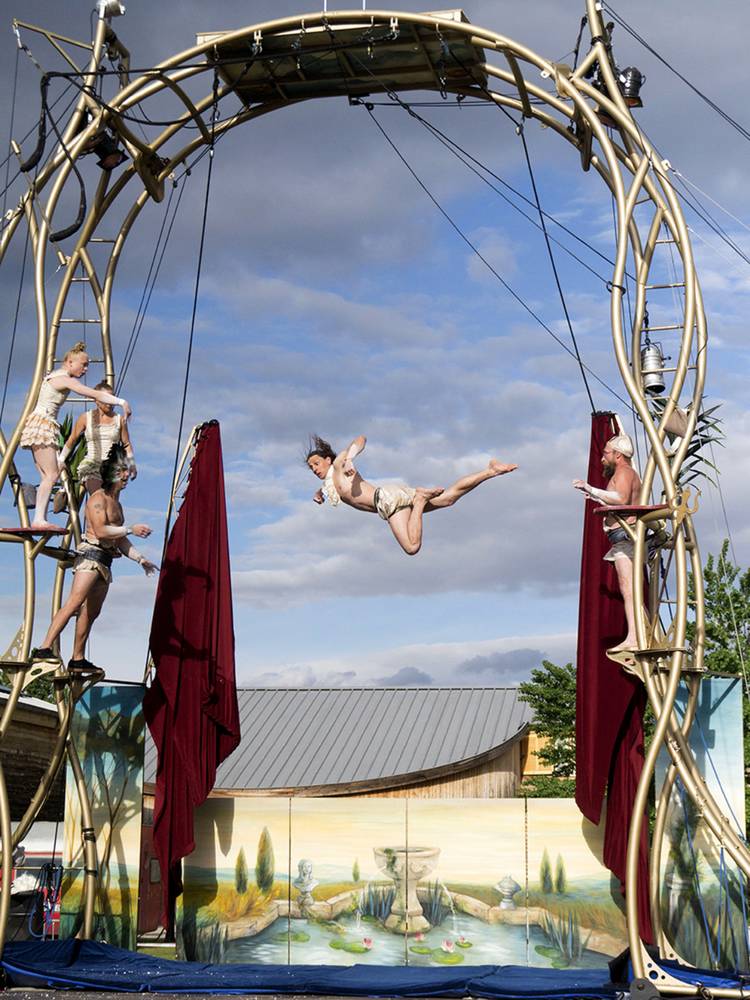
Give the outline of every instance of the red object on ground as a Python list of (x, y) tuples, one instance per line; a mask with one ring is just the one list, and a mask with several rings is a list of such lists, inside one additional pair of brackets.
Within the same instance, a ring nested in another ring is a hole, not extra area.
[[(604, 862), (622, 883), (625, 878), (627, 840), (636, 786), (643, 767), (643, 715), (647, 694), (642, 684), (606, 657), (606, 649), (621, 642), (627, 631), (623, 602), (620, 594), (614, 564), (602, 560), (609, 545), (600, 518), (595, 516), (596, 505), (588, 501), (585, 505), (578, 628), (576, 721), (576, 802), (585, 817), (598, 826), (606, 789), (608, 793), (604, 843)], [(619, 431), (612, 413), (597, 413), (592, 416), (592, 430), (587, 482), (602, 489), (607, 484), (600, 463), (605, 442)], [(641, 938), (648, 943), (653, 939), (648, 900), (648, 849), (646, 820), (644, 816), (638, 866), (638, 909)]]
[(155, 665), (154, 679), (144, 698), (144, 714), (158, 751), (154, 821), (154, 842), (161, 869), (165, 925), (173, 931), (175, 897), (182, 891), (180, 860), (194, 850), (193, 809), (204, 801), (214, 785), (217, 767), (236, 747), (241, 739), (235, 681), (234, 639), (229, 554), (220, 431), (217, 422), (206, 423), (201, 429), (182, 506), (171, 531), (159, 579), (149, 644)]

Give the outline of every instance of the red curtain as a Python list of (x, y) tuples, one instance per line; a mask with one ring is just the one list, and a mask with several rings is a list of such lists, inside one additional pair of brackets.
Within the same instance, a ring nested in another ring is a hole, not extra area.
[(155, 666), (154, 679), (144, 698), (144, 713), (158, 752), (154, 822), (154, 845), (161, 864), (165, 925), (172, 932), (175, 898), (182, 890), (180, 861), (194, 850), (193, 809), (205, 800), (214, 784), (217, 766), (235, 749), (241, 739), (235, 682), (234, 639), (229, 554), (220, 429), (215, 420), (200, 429), (183, 503), (171, 530), (159, 579), (149, 643)]
[[(576, 720), (576, 801), (584, 816), (595, 824), (599, 823), (606, 789), (608, 794), (604, 842), (604, 862), (622, 883), (625, 878), (627, 839), (636, 787), (643, 767), (643, 713), (647, 702), (644, 686), (606, 657), (606, 649), (620, 642), (628, 630), (614, 564), (602, 560), (608, 545), (602, 526), (602, 516), (594, 514), (595, 505), (587, 500), (585, 505), (578, 628)], [(587, 481), (598, 488), (606, 485), (601, 465), (601, 455), (606, 441), (619, 431), (612, 413), (597, 413), (592, 416), (592, 429)], [(647, 943), (653, 938), (648, 901), (648, 846), (646, 821), (644, 816), (638, 870), (638, 907), (641, 936)]]

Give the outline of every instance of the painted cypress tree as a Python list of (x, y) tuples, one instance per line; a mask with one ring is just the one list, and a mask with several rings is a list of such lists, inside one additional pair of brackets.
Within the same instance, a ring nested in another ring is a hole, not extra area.
[(552, 868), (547, 850), (545, 847), (542, 857), (540, 866), (539, 879), (540, 885), (542, 892), (547, 894), (552, 893), (553, 887)]
[(355, 858), (352, 870), (352, 881), (356, 883), (360, 882), (360, 868), (359, 863), (357, 858)]
[(567, 892), (567, 880), (564, 862), (561, 855), (558, 854), (556, 862), (555, 877), (555, 889), (556, 893), (562, 895)]
[(248, 884), (248, 868), (244, 848), (239, 849), (235, 866), (235, 886), (237, 893), (241, 895), (247, 892)]
[(273, 887), (275, 872), (275, 860), (271, 837), (267, 827), (264, 827), (259, 839), (255, 870), (256, 882), (261, 892), (269, 893)]

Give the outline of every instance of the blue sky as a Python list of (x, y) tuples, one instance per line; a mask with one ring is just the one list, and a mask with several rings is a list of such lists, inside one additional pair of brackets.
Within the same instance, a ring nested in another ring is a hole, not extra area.
[[(515, 684), (546, 656), (560, 662), (574, 655), (582, 504), (569, 483), (586, 469), (590, 407), (576, 364), (515, 302), (440, 216), (361, 108), (330, 99), (287, 109), (236, 131), (217, 147), (185, 425), (216, 417), (222, 424), (233, 564), (238, 679), (245, 684)], [(158, 558), (179, 413), (205, 178), (205, 159), (192, 174), (124, 388), (135, 409), (131, 428), (141, 475), (123, 497), (129, 520), (146, 519), (156, 530), (143, 549)], [(375, 115), (447, 212), (559, 337), (569, 338), (541, 235), (399, 108), (376, 106)], [(750, 250), (745, 183), (749, 146), (619, 27), (614, 52), (621, 66), (636, 64), (647, 76), (639, 122), (672, 165), (737, 218), (705, 202), (744, 251)], [(709, 402), (721, 402), (727, 440), (720, 454), (722, 484), (737, 560), (747, 566), (750, 545), (743, 491), (748, 435), (746, 319), (750, 269), (688, 210), (710, 324)], [(362, 432), (369, 440), (358, 466), (372, 480), (443, 486), (495, 456), (520, 464), (518, 472), (485, 485), (452, 509), (428, 516), (422, 553), (412, 560), (402, 554), (379, 518), (311, 503), (317, 484), (300, 460), (308, 433), (316, 430), (340, 447)], [(722, 31), (706, 5), (634, 2), (615, 7), (652, 45), (740, 122), (745, 114), (744, 48), (750, 13), (740, 0), (722, 4)], [(303, 10), (287, 0), (202, 4), (133, 0), (114, 27), (131, 51), (133, 66), (147, 66), (192, 44), (196, 31), (229, 28)], [(613, 247), (611, 203), (600, 181), (581, 172), (576, 151), (531, 122), (525, 128), (543, 206), (609, 257)], [(142, 675), (154, 588), (135, 566), (117, 566), (116, 583), (93, 637), (90, 656), (114, 678)], [(419, 112), (528, 197), (530, 186), (519, 138), (497, 109), (441, 103)], [(572, 50), (583, 6), (541, 1), (530, 16), (528, 4), (468, 3), (468, 16), (556, 60)], [(604, 283), (559, 250), (555, 253), (585, 363), (620, 394), (612, 353)], [(113, 301), (114, 344), (119, 363), (129, 336), (167, 202), (145, 209), (128, 242)], [(84, 39), (89, 31), (87, 5), (28, 1), (22, 10), (3, 0), (3, 24), (14, 15)], [(34, 312), (25, 294), (3, 428), (19, 409), (33, 354)], [(9, 642), (20, 620), (19, 553), (4, 545), (0, 622)], [(23, 136), (38, 115), (38, 73), (22, 55), (15, 133)], [(706, 486), (697, 522), (703, 554), (716, 550), (725, 531), (717, 492)], [(1, 275), (5, 313), (2, 364), (5, 369), (23, 242), (17, 238)], [(2, 118), (7, 136), (15, 41), (9, 28), (4, 40)], [(23, 35), (45, 69), (59, 66), (38, 36)], [(610, 265), (563, 236), (567, 243), (605, 278)], [(37, 641), (44, 631), (47, 573), (41, 570)], [(594, 381), (594, 403), (603, 410), (619, 404)], [(74, 217), (78, 192), (72, 192), (55, 219)], [(26, 478), (33, 478), (29, 457), (18, 459)], [(84, 175), (95, 182), (96, 168), (86, 161)], [(3, 518), (14, 517), (4, 492)]]

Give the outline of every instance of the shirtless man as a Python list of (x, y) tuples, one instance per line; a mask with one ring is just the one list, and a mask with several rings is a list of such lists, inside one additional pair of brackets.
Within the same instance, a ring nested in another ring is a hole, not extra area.
[(344, 451), (336, 454), (329, 443), (314, 435), (305, 460), (311, 471), (325, 483), (312, 499), (320, 505), (327, 499), (335, 507), (340, 501), (361, 511), (377, 513), (388, 523), (397, 541), (408, 555), (415, 555), (420, 549), (422, 541), (422, 519), (424, 513), (451, 506), (464, 495), (486, 480), (512, 472), (518, 467), (514, 464), (503, 464), (493, 458), (486, 469), (460, 479), (447, 489), (439, 488), (430, 489), (392, 486), (376, 487), (364, 480), (354, 467), (353, 459), (365, 449), (366, 437), (358, 436)]
[(158, 568), (142, 555), (126, 537), (130, 534), (146, 539), (152, 532), (147, 524), (126, 525), (119, 495), (130, 479), (131, 471), (124, 451), (117, 446), (101, 469), (104, 486), (92, 494), (87, 504), (87, 529), (78, 548), (73, 568), (73, 582), (68, 599), (54, 617), (41, 647), (32, 650), (31, 660), (57, 660), (52, 646), (71, 618), (77, 614), (73, 653), (68, 665), (69, 670), (91, 670), (96, 668), (85, 657), (85, 647), (93, 624), (100, 612), (112, 580), (110, 567), (113, 558), (124, 555), (140, 564), (147, 575), (152, 575)]
[[(632, 466), (633, 444), (628, 435), (621, 433), (607, 441), (602, 454), (602, 467), (608, 481), (606, 489), (599, 489), (579, 480), (573, 480), (573, 486), (585, 494), (587, 498), (606, 505), (635, 505), (639, 503), (641, 482), (638, 474)], [(634, 544), (628, 534), (610, 514), (604, 519), (604, 529), (608, 536), (610, 547), (603, 558), (614, 563), (617, 574), (619, 588), (623, 598), (628, 630), (624, 640), (607, 652), (618, 652), (635, 649), (637, 645), (634, 614), (633, 593), (633, 558)], [(627, 523), (635, 523), (635, 517), (628, 517)]]

